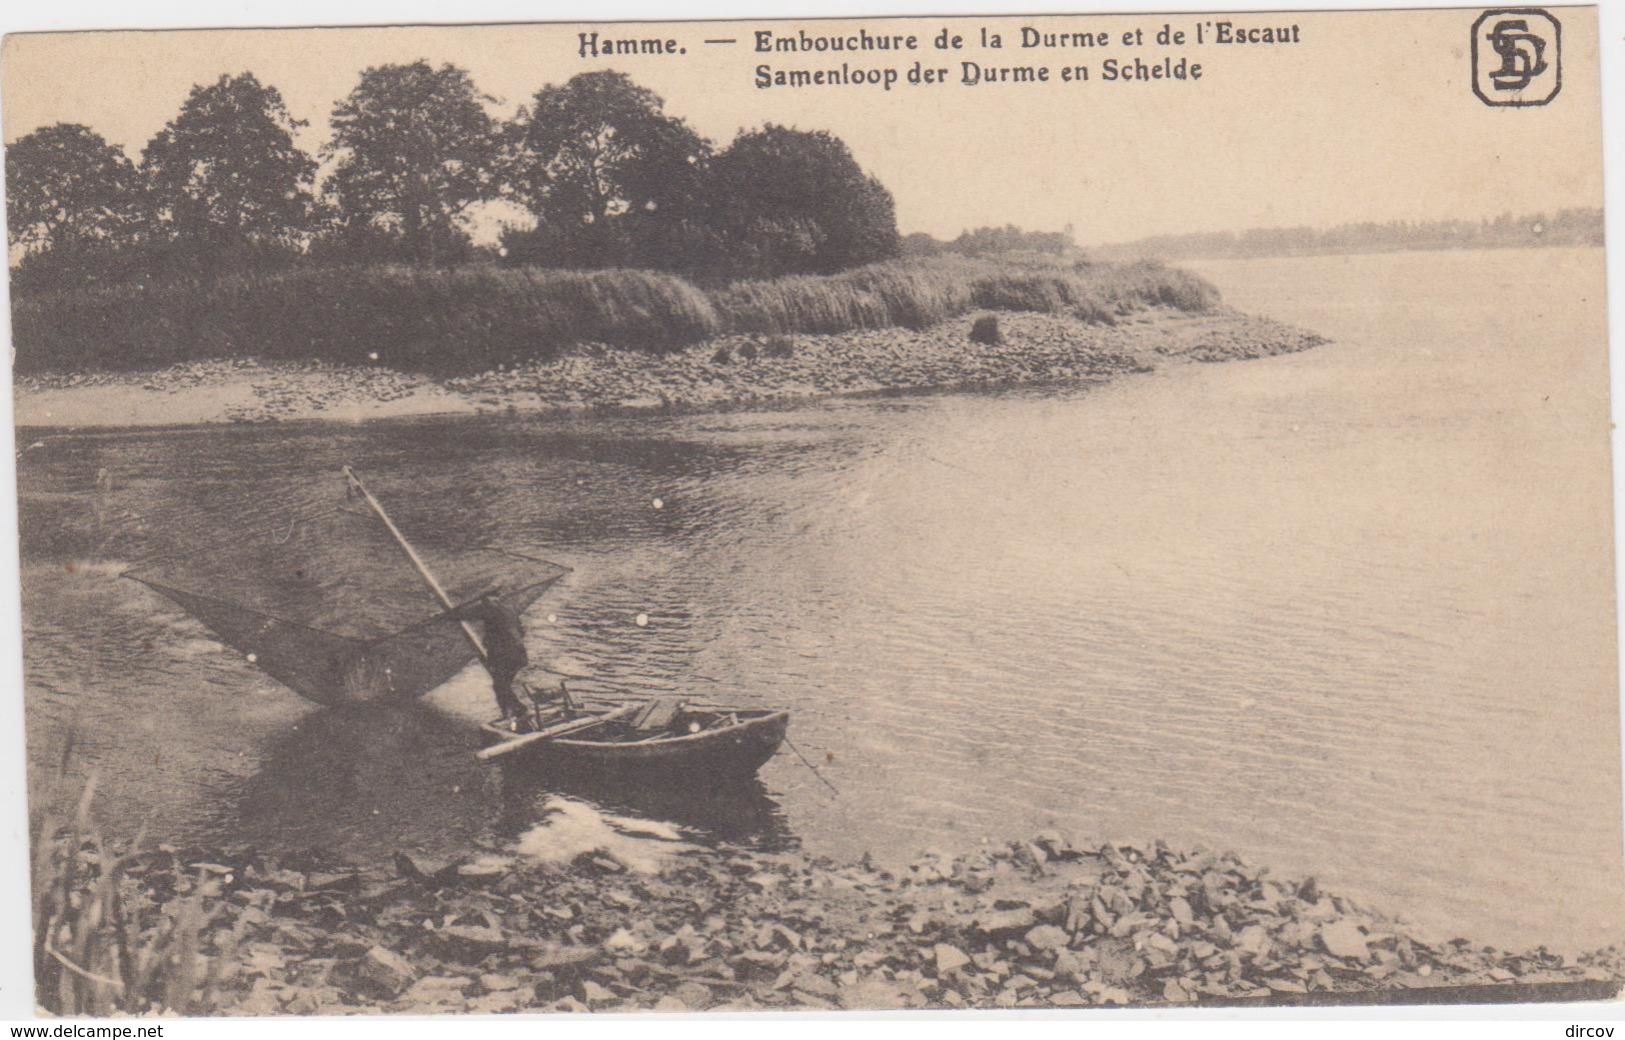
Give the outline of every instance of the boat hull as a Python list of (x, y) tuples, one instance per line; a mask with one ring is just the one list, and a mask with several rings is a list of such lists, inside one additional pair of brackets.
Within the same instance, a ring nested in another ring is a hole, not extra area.
[[(671, 733), (634, 741), (597, 738), (590, 732), (541, 741), (514, 754), (510, 760), (530, 767), (617, 782), (643, 782), (651, 779), (722, 783), (750, 777), (776, 753), (786, 737), (789, 719), (788, 711), (753, 709), (710, 709), (715, 712), (738, 715), (738, 723), (692, 733)], [(496, 722), (483, 727), (492, 743), (514, 738), (512, 733)]]

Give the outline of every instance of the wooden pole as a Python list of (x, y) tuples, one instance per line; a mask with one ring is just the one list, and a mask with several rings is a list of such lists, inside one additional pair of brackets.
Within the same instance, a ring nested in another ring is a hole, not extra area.
[(629, 705), (601, 715), (572, 720), (532, 733), (520, 735), (476, 752), (476, 758), (483, 761), (499, 757), (533, 744), (595, 727), (599, 725), (627, 717), (636, 711), (641, 705)]
[[(344, 475), (386, 527), (415, 568), (430, 587), (441, 604), (448, 610), (455, 609), (455, 605), (426, 564), (393, 522), (381, 505), (368, 490), (350, 467), (346, 464), (343, 468)], [(458, 623), (483, 664), (489, 666), (489, 660), (484, 644), (470, 623), (465, 620)]]

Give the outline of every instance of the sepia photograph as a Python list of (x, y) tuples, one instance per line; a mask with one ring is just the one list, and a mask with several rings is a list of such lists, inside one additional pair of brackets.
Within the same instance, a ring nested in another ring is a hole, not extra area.
[(1599, 19), (1596, 7), (780, 18), (630, 21), (10, 32), (0, 52), (18, 565), (23, 740), (32, 1007), (48, 1018), (775, 1012), (1333, 1007), (1614, 1002), (1625, 984), (1625, 897)]

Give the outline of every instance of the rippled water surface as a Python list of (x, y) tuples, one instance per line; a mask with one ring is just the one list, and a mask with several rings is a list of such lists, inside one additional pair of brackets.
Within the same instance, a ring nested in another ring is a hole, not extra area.
[[(1400, 912), (1439, 931), (1509, 945), (1596, 946), (1619, 937), (1622, 899), (1601, 250), (1487, 254), (1446, 253), (1197, 264), (1237, 306), (1316, 328), (1336, 344), (1291, 358), (1177, 369), (1094, 387), (835, 403), (772, 413), (585, 421), (502, 417), (76, 435), (23, 430), (20, 462), (29, 748), (37, 797), (71, 738), (73, 780), (95, 769), (105, 815), (164, 839), (337, 847), (365, 859), (405, 846), (443, 852), (485, 842), (521, 852), (565, 831), (597, 831), (577, 807), (596, 804), (612, 819), (670, 822), (686, 840), (792, 844), (842, 857), (955, 848), (1058, 824), (1084, 836), (1152, 837), (1231, 848)], [(533, 659), (628, 686), (793, 708), (792, 738), (840, 795), (783, 752), (752, 786), (712, 801), (624, 792), (564, 791), (471, 761), (489, 689), (472, 669), (410, 711), (364, 716), (314, 709), (264, 678), (164, 600), (117, 574), (148, 554), (209, 543), (341, 496), (338, 466), (354, 463), (427, 553), (478, 541), (547, 557), (574, 569), (528, 616)]]

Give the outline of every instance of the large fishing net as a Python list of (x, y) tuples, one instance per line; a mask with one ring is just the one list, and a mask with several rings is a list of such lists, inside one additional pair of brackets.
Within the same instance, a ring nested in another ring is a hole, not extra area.
[[(474, 659), (474, 648), (377, 517), (359, 505), (336, 507), (263, 529), (239, 532), (229, 543), (142, 564), (125, 575), (172, 599), (255, 665), (302, 696), (324, 705), (414, 699), (443, 683)], [(491, 592), (515, 611), (522, 611), (567, 572), (565, 567), (495, 547), (421, 553), (453, 602), (460, 605)]]

